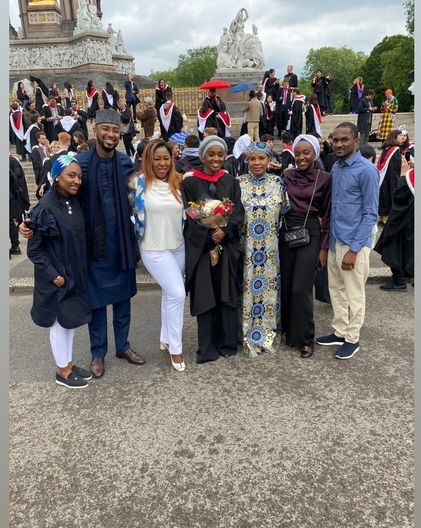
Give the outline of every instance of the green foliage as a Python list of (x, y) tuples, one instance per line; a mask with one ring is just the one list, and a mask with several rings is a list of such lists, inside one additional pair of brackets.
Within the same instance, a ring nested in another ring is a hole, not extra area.
[[(367, 58), (365, 54), (361, 51), (356, 52), (350, 48), (345, 46), (341, 48), (325, 47), (315, 49), (311, 48), (308, 54), (304, 68), (305, 77), (302, 82), (304, 86), (311, 82), (315, 74), (316, 70), (320, 69), (324, 75), (330, 75), (333, 80), (331, 85), (332, 89), (333, 113), (348, 113), (348, 96), (352, 83), (353, 79), (361, 74), (363, 66)], [(309, 91), (304, 92), (306, 96), (310, 95), (312, 90), (310, 86)]]
[(384, 93), (387, 88), (391, 88), (398, 99), (399, 107), (400, 112), (411, 111), (412, 97), (408, 90), (408, 88), (411, 83), (408, 77), (409, 72), (414, 69), (414, 38), (403, 35), (393, 35), (395, 36), (386, 37), (373, 49), (364, 66), (363, 75), (364, 81), (367, 89), (374, 89), (376, 93), (375, 105), (379, 107), (384, 98)]
[(413, 0), (408, 0), (403, 3), (405, 9), (406, 17), (406, 28), (408, 32), (411, 36), (414, 36), (414, 29), (415, 7), (415, 1)]
[(204, 82), (210, 80), (216, 71), (217, 51), (217, 46), (203, 46), (203, 47), (188, 49), (185, 53), (180, 55), (178, 59), (178, 63), (175, 69), (163, 72), (151, 72), (150, 77), (157, 80), (162, 77), (173, 86), (177, 87), (198, 86)]

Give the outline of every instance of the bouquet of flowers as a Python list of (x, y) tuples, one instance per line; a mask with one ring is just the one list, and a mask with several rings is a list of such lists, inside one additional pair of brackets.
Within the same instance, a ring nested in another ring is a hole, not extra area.
[[(228, 220), (234, 209), (234, 205), (227, 197), (222, 200), (206, 198), (196, 202), (189, 202), (189, 206), (186, 211), (186, 213), (190, 218), (206, 228), (214, 229), (224, 227), (227, 225)], [(219, 259), (219, 255), (222, 250), (222, 246), (218, 244), (210, 252), (211, 266), (215, 266)]]

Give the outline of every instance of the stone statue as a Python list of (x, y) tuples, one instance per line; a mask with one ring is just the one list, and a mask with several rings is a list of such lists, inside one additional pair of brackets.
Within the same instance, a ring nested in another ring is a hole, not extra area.
[(217, 69), (236, 69), (241, 68), (261, 70), (264, 69), (264, 59), (261, 41), (258, 36), (258, 32), (257, 27), (253, 24), (253, 32), (245, 34), (245, 23), (248, 19), (248, 13), (246, 9), (241, 8), (231, 23), (229, 29), (223, 27), (223, 33), (218, 44)]
[(121, 29), (119, 29), (117, 34), (117, 38), (116, 51), (121, 54), (127, 54), (127, 50), (124, 45)]
[(88, 2), (88, 0), (79, 0), (79, 7), (77, 11), (77, 24), (74, 33), (75, 35), (84, 31), (94, 30), (99, 31), (103, 31), (102, 24), (96, 13), (97, 12), (96, 7)]

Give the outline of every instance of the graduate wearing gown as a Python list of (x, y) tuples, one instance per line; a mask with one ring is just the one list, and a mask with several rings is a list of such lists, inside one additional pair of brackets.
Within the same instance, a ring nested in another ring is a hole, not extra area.
[[(240, 293), (241, 274), (240, 270), (241, 258), (240, 240), (244, 216), (239, 182), (227, 172), (221, 169), (227, 149), (225, 141), (216, 136), (209, 136), (202, 143), (199, 149), (199, 155), (205, 166), (204, 172), (195, 171), (187, 172), (184, 176), (182, 191), (184, 206), (207, 197), (221, 200), (227, 198), (233, 202), (234, 210), (225, 228), (209, 229), (197, 223), (188, 216), (184, 230), (186, 249), (186, 288), (190, 295), (191, 316), (197, 316), (198, 332), (198, 340), (197, 363), (217, 360), (220, 355), (229, 356), (237, 353), (238, 331), (237, 309)], [(212, 267), (209, 252), (219, 243), (222, 247), (218, 263)]]

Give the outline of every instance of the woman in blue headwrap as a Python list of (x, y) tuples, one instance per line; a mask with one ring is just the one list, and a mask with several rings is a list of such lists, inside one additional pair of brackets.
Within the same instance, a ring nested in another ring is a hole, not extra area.
[(74, 329), (89, 322), (91, 318), (91, 313), (88, 296), (87, 277), (87, 254), (84, 216), (76, 195), (81, 184), (82, 173), (78, 161), (70, 154), (60, 155), (53, 163), (51, 168), (52, 188), (40, 200), (30, 213), (29, 226), (33, 231), (33, 236), (28, 241), (28, 256), (34, 265), (34, 275), (35, 281), (31, 317), (36, 325), (50, 328), (50, 342), (54, 358), (57, 366), (56, 383), (69, 388), (83, 388), (87, 386), (87, 380), (92, 377), (90, 371), (78, 367), (72, 363), (72, 350)]
[[(321, 153), (318, 139), (311, 135), (299, 134), (293, 144), (296, 168), (284, 170), (283, 177), (291, 208), (283, 218), (279, 238), (279, 248), (281, 268), (281, 328), (286, 337), (287, 345), (300, 348), (302, 358), (309, 358), (313, 353), (313, 345), (315, 332), (313, 316), (313, 285), (316, 266), (325, 267), (327, 262), (331, 201), (331, 174), (315, 168), (315, 162)], [(285, 231), (295, 227), (302, 227), (304, 224), (310, 235), (310, 241), (305, 245), (291, 248), (285, 240)]]
[(242, 321), (243, 345), (244, 352), (252, 357), (256, 357), (263, 351), (273, 351), (276, 347), (275, 338), (280, 319), (280, 271), (278, 245), (278, 234), (281, 214), (286, 213), (289, 208), (288, 199), (284, 184), (279, 176), (266, 173), (272, 152), (265, 142), (252, 142), (247, 149), (248, 173), (240, 176), (241, 199), (245, 210)]

